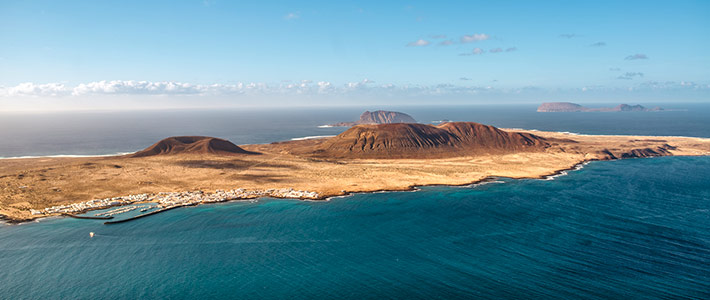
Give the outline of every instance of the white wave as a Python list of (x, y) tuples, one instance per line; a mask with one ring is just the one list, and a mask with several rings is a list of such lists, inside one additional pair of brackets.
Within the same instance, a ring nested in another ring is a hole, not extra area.
[(323, 200), (328, 201), (330, 201), (334, 199), (339, 199), (346, 198), (350, 197), (354, 195), (354, 193), (346, 193), (348, 194), (335, 196), (328, 197)]
[(482, 181), (466, 185), (458, 186), (454, 186), (452, 187), (461, 188), (474, 188), (485, 185), (490, 184), (501, 183), (505, 183), (504, 181), (498, 180), (484, 180)]
[(335, 126), (330, 125), (320, 125), (316, 127), (321, 128), (331, 128)]
[(556, 174), (548, 176), (545, 177), (544, 180), (554, 180), (558, 177), (564, 176), (569, 174), (569, 171), (576, 171), (580, 170), (590, 163), (591, 162), (584, 162), (574, 166), (571, 170), (563, 170)]
[(546, 177), (545, 180), (554, 180), (558, 177), (569, 175), (567, 171), (562, 171), (556, 174), (552, 175)]
[(317, 136), (310, 136), (294, 138), (290, 139), (293, 141), (306, 140), (313, 139), (326, 138), (333, 137), (336, 135), (321, 135)]
[(111, 154), (87, 155), (81, 155), (61, 154), (55, 155), (33, 156), (27, 156), (5, 157), (0, 157), (0, 159), (18, 159), (41, 158), (70, 158), (93, 157), (102, 157), (117, 156), (131, 154), (136, 153), (134, 152), (120, 152)]

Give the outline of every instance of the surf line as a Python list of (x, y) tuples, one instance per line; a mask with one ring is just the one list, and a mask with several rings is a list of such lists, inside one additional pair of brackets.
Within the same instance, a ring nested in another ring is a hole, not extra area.
[(554, 174), (546, 176), (543, 177), (542, 180), (554, 180), (559, 177), (563, 176), (568, 175), (570, 171), (577, 171), (582, 169), (592, 161), (586, 161), (575, 165), (571, 168), (559, 171)]

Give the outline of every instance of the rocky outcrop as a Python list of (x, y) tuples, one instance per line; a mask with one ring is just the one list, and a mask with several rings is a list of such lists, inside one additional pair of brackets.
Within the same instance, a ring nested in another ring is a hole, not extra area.
[(637, 112), (658, 111), (662, 111), (664, 108), (656, 107), (650, 109), (640, 105), (635, 105), (621, 104), (617, 106), (613, 107), (593, 108), (588, 108), (578, 104), (567, 102), (547, 102), (540, 105), (537, 110), (539, 112), (628, 112), (632, 111)]
[(406, 113), (390, 111), (377, 110), (372, 112), (366, 111), (361, 115), (359, 120), (354, 122), (342, 122), (330, 125), (330, 126), (343, 127), (348, 127), (357, 125), (368, 124), (381, 124), (404, 123), (417, 123), (417, 121)]
[(223, 155), (246, 154), (254, 154), (256, 153), (247, 151), (226, 140), (218, 138), (201, 136), (179, 136), (175, 137), (170, 137), (162, 140), (141, 151), (135, 153), (130, 157), (141, 157), (161, 155), (190, 154), (212, 154)]
[(577, 112), (584, 111), (586, 108), (578, 104), (567, 102), (547, 102), (540, 105), (537, 110), (539, 112)]
[(666, 144), (656, 147), (651, 147), (631, 149), (621, 150), (614, 150), (606, 149), (599, 151), (593, 154), (594, 160), (612, 160), (616, 159), (639, 158), (669, 156), (674, 155), (668, 150), (675, 150), (676, 147)]

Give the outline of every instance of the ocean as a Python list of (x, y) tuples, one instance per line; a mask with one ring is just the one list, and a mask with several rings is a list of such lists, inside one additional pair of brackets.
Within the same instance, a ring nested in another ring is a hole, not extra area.
[[(97, 220), (54, 218), (18, 225), (0, 225), (0, 299), (170, 298), (301, 299), (463, 298), (500, 299), (709, 299), (710, 291), (710, 157), (665, 157), (596, 162), (552, 180), (497, 178), (489, 183), (460, 187), (422, 187), (420, 191), (359, 194), (320, 202), (263, 198), (253, 202), (234, 202), (181, 208), (134, 221), (108, 226)], [(0, 144), (0, 157), (58, 154), (84, 155), (135, 151), (169, 135), (202, 134), (227, 138), (238, 144), (269, 142), (309, 136), (337, 134), (342, 128), (317, 128), (322, 124), (356, 119), (363, 108), (261, 111), (188, 111), (116, 113), (68, 113), (0, 118), (2, 140), (21, 139)], [(401, 109), (424, 123), (441, 119), (477, 121), (498, 126), (595, 134), (636, 134), (710, 136), (709, 105), (684, 105), (688, 110), (653, 113), (603, 113), (539, 114), (517, 107), (476, 106), (451, 108), (415, 107)]]
[[(342, 132), (344, 128), (323, 128), (317, 126), (345, 121), (355, 121), (364, 110), (384, 109), (406, 112), (422, 123), (444, 120), (459, 121), (472, 121), (504, 128), (518, 128), (591, 134), (679, 135), (684, 136), (710, 137), (710, 104), (669, 103), (645, 105), (649, 107), (657, 105), (674, 110), (659, 112), (586, 113), (536, 113), (536, 105), (489, 105), (320, 108), (237, 109), (107, 112), (21, 113), (0, 113), (0, 157), (42, 156), (51, 155), (101, 155), (132, 152), (145, 148), (165, 137), (180, 135), (201, 135), (225, 138), (238, 145), (243, 144), (268, 143), (302, 137), (332, 135)], [(589, 106), (608, 106), (611, 104), (598, 104)]]

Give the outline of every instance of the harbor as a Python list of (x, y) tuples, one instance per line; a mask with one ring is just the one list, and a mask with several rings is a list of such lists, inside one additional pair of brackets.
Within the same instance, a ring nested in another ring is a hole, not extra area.
[[(112, 219), (116, 216), (137, 210), (142, 214), (118, 220), (107, 221), (103, 224), (113, 224), (126, 222), (180, 207), (237, 200), (245, 200), (266, 197), (304, 199), (317, 199), (321, 196), (315, 192), (295, 190), (291, 188), (259, 190), (248, 190), (240, 188), (229, 190), (217, 190), (211, 193), (200, 190), (183, 192), (164, 192), (153, 194), (139, 194), (93, 200), (61, 206), (55, 206), (39, 210), (32, 210), (33, 215), (53, 215), (58, 214), (79, 219), (94, 219), (105, 220)], [(97, 213), (92, 216), (83, 216), (78, 214), (93, 210), (108, 209), (112, 207), (118, 207), (113, 209)], [(133, 205), (140, 203), (156, 203), (156, 205), (145, 204), (141, 205)]]

